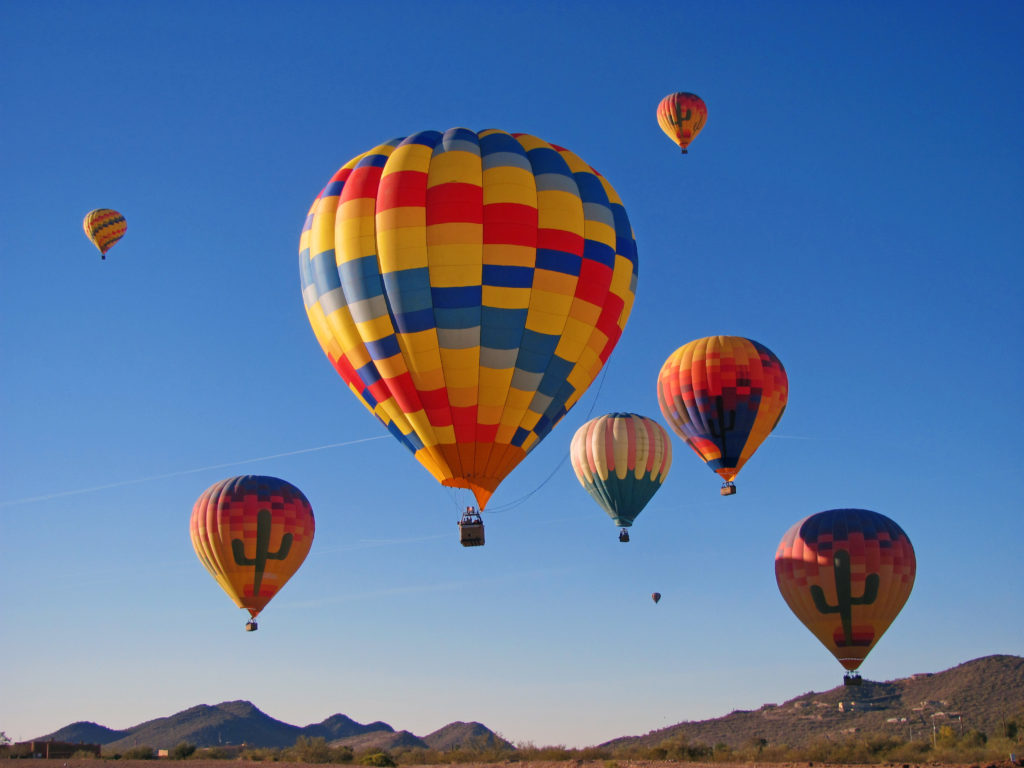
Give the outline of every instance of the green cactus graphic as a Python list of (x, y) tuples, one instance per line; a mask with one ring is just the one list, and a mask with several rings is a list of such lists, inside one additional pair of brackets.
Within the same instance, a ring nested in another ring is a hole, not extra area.
[(835, 552), (833, 557), (837, 598), (837, 604), (832, 606), (827, 603), (822, 587), (815, 585), (810, 587), (811, 595), (817, 610), (822, 614), (839, 613), (844, 633), (844, 646), (853, 645), (852, 626), (852, 605), (871, 605), (877, 598), (880, 579), (877, 573), (867, 575), (862, 596), (853, 598), (851, 584), (850, 556), (847, 551), (839, 549)]
[(282, 536), (279, 550), (273, 553), (269, 551), (272, 517), (271, 512), (267, 509), (260, 509), (257, 518), (257, 539), (255, 556), (251, 559), (246, 556), (244, 542), (240, 539), (233, 539), (231, 543), (234, 558), (236, 565), (255, 565), (253, 596), (258, 596), (267, 560), (282, 560), (286, 558), (290, 550), (293, 538), (292, 533), (287, 533)]
[(682, 108), (680, 104), (676, 103), (675, 106), (675, 119), (676, 123), (681, 125), (682, 123), (691, 119), (692, 115), (692, 110), (687, 107), (685, 117), (682, 113)]
[(723, 397), (719, 395), (716, 399), (717, 416), (718, 416), (717, 422), (713, 419), (709, 421), (709, 428), (712, 436), (719, 442), (722, 462), (726, 467), (726, 450), (725, 433), (731, 431), (735, 428), (735, 419), (736, 415), (735, 410), (729, 410), (728, 426), (725, 422), (725, 415)]

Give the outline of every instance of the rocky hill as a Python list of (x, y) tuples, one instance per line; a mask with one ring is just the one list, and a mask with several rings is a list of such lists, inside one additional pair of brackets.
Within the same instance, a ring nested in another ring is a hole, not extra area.
[(427, 743), (407, 730), (397, 731), (379, 731), (352, 736), (331, 742), (331, 746), (347, 746), (357, 753), (375, 750), (382, 750), (393, 751), (397, 749), (427, 748)]
[(370, 749), (423, 748), (448, 749), (499, 744), (514, 748), (480, 723), (454, 722), (421, 739), (408, 731), (395, 731), (393, 727), (380, 721), (363, 725), (342, 714), (335, 714), (321, 722), (300, 727), (271, 718), (248, 701), (233, 701), (213, 705), (199, 705), (170, 716), (147, 721), (123, 730), (114, 730), (92, 722), (75, 722), (36, 740), (100, 744), (105, 754), (122, 752), (134, 746), (146, 745), (156, 749), (169, 748), (184, 742), (201, 747), (243, 744), (254, 747), (286, 747), (294, 745), (298, 737), (321, 738), (334, 746), (347, 745), (357, 752)]
[(462, 748), (489, 749), (515, 749), (514, 745), (498, 736), (488, 728), (477, 722), (464, 722), (458, 721), (449, 724), (428, 735), (423, 739), (431, 749), (439, 751), (449, 751)]
[(803, 746), (823, 738), (833, 739), (852, 734), (887, 734), (899, 739), (919, 738), (946, 725), (959, 732), (973, 730), (993, 735), (1000, 733), (1004, 720), (1024, 715), (1024, 657), (996, 654), (967, 662), (944, 672), (920, 674), (888, 682), (863, 681), (861, 686), (842, 686), (820, 693), (810, 692), (780, 704), (770, 703), (751, 711), (737, 710), (723, 717), (701, 721), (684, 722), (638, 736), (620, 738), (605, 743), (610, 746), (630, 744), (655, 747), (667, 741), (680, 741), (710, 745), (721, 743), (738, 748), (763, 739), (768, 743)]
[[(780, 704), (766, 704), (754, 711), (739, 710), (711, 720), (684, 722), (639, 736), (622, 737), (601, 745), (657, 747), (667, 742), (713, 745), (720, 743), (739, 748), (761, 740), (774, 745), (803, 746), (823, 738), (835, 739), (852, 734), (887, 734), (898, 739), (920, 738), (946, 726), (961, 732), (975, 730), (991, 735), (1001, 734), (1004, 723), (1011, 720), (1024, 725), (1024, 657), (997, 655), (976, 659), (943, 672), (918, 674), (887, 682), (864, 681), (860, 687), (839, 686), (824, 692), (809, 692)], [(424, 748), (441, 751), (493, 748), (513, 750), (512, 745), (478, 722), (453, 722), (424, 737), (395, 729), (381, 721), (363, 725), (340, 713), (318, 723), (300, 727), (271, 718), (248, 701), (232, 701), (213, 706), (202, 705), (118, 731), (90, 722), (74, 723), (36, 740), (101, 744), (106, 755), (141, 745), (167, 749), (185, 741), (200, 747), (244, 744), (255, 747), (289, 747), (300, 737), (321, 738), (334, 746), (345, 745), (360, 753), (371, 748), (388, 750)]]
[(393, 733), (394, 729), (389, 725), (380, 721), (376, 721), (367, 725), (361, 724), (342, 714), (335, 714), (318, 724), (309, 725), (302, 729), (304, 735), (310, 738), (322, 737), (328, 742), (333, 742), (342, 739), (361, 736), (370, 733)]

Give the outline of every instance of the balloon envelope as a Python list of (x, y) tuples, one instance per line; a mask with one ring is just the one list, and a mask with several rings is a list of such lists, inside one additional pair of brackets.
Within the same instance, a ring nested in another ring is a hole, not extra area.
[(311, 506), (301, 491), (286, 481), (273, 477), (248, 475), (229, 478), (214, 484), (200, 495), (193, 508), (190, 524), (191, 540), (197, 555), (202, 563), (239, 608), (247, 609), (254, 619), (296, 571), (307, 556), (313, 540), (315, 524)]
[(656, 114), (659, 126), (686, 154), (689, 143), (696, 137), (703, 127), (707, 118), (707, 107), (699, 96), (686, 92), (678, 92), (667, 96), (659, 103)]
[(331, 179), (311, 206), (300, 241), (300, 279), (307, 315), (322, 348), (351, 391), (441, 484), (473, 490), (481, 510), (500, 482), (577, 402), (605, 363), (621, 334), (632, 307), (637, 274), (636, 248), (626, 212), (612, 186), (572, 152), (528, 135), (454, 128), (445, 132), (427, 131), (383, 144), (351, 159)]
[(712, 336), (689, 342), (672, 353), (663, 365), (658, 378), (658, 400), (663, 415), (672, 429), (726, 482), (731, 482), (750, 457), (776, 426), (784, 411), (788, 400), (788, 378), (780, 361), (768, 348), (750, 339), (732, 336)]
[(570, 458), (576, 478), (619, 527), (629, 527), (663, 483), (671, 465), (671, 446), (669, 434), (654, 420), (631, 413), (611, 413), (588, 421), (575, 433), (570, 446)]
[(84, 217), (83, 228), (87, 237), (98, 249), (104, 258), (107, 251), (122, 238), (126, 231), (126, 221), (123, 215), (114, 210), (102, 208), (91, 211)]
[(651, 596), (655, 604), (656, 604), (660, 601), (661, 597), (661, 593), (657, 592), (653, 592)]
[(777, 582), (783, 597), (793, 612), (847, 670), (857, 669), (905, 604), (913, 587), (916, 571), (915, 553), (907, 535), (894, 521), (879, 513), (860, 509), (836, 509), (818, 513), (796, 523), (783, 537), (776, 553), (775, 568)]

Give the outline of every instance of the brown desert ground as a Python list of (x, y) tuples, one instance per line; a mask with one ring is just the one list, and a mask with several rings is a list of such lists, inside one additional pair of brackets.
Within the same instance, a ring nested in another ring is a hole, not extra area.
[[(591, 761), (573, 760), (569, 761), (535, 762), (455, 763), (452, 768), (609, 768), (610, 763), (622, 768), (879, 768), (883, 766), (890, 768), (998, 768), (1011, 765), (1008, 760), (1000, 763), (885, 763), (866, 765), (799, 762), (776, 763), (760, 762), (741, 763), (735, 762), (684, 762), (629, 760)], [(0, 768), (97, 768), (97, 763), (102, 762), (109, 768), (309, 768), (312, 764), (293, 762), (262, 762), (238, 759), (232, 760), (125, 760), (96, 759), (0, 759)], [(446, 768), (440, 765), (420, 766), (404, 766), (400, 768)], [(344, 768), (360, 768), (350, 762)]]

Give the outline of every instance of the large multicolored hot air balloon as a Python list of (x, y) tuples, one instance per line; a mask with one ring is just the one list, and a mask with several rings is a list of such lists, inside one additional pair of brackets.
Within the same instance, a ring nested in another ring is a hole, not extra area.
[(91, 211), (84, 217), (83, 224), (84, 231), (89, 240), (97, 247), (101, 254), (101, 258), (105, 259), (106, 252), (123, 237), (126, 231), (126, 221), (124, 216), (115, 210), (102, 208)]
[(689, 342), (672, 353), (663, 365), (658, 378), (658, 397), (662, 414), (672, 428), (723, 480), (722, 495), (735, 493), (734, 479), (745, 463), (776, 426), (786, 407), (788, 396), (788, 379), (781, 362), (768, 348), (750, 339), (732, 336), (712, 336)]
[[(792, 611), (840, 662), (846, 670), (856, 670), (904, 606), (913, 587), (916, 570), (915, 553), (907, 535), (894, 521), (879, 513), (861, 509), (835, 509), (814, 514), (795, 524), (782, 538), (775, 559), (775, 572), (780, 592)], [(847, 684), (858, 684), (860, 676), (846, 675)]]
[(660, 127), (681, 149), (683, 155), (688, 152), (687, 147), (703, 128), (707, 118), (707, 107), (699, 96), (684, 91), (667, 95), (659, 104), (657, 110), (657, 119)]
[(229, 478), (214, 484), (199, 497), (194, 506), (190, 522), (191, 539), (198, 558), (238, 607), (248, 610), (252, 619), (245, 627), (249, 631), (257, 629), (255, 618), (297, 570), (308, 554), (314, 537), (315, 523), (310, 503), (299, 489), (285, 481), (274, 477), (249, 475)]
[[(671, 466), (671, 442), (667, 431), (654, 420), (631, 413), (611, 413), (588, 421), (575, 433), (570, 446), (570, 457), (573, 469), (580, 483), (620, 528), (628, 528), (661, 486)], [(619, 538), (628, 542), (628, 535)]]
[(637, 276), (636, 246), (624, 207), (610, 184), (572, 152), (528, 135), (454, 128), (444, 132), (426, 131), (382, 144), (350, 160), (331, 179), (310, 208), (300, 242), (301, 285), (308, 318), (325, 353), (354, 394), (441, 484), (471, 490), (482, 510), (500, 482), (579, 400), (609, 357), (630, 315)]

